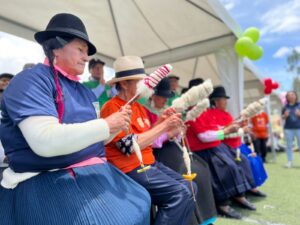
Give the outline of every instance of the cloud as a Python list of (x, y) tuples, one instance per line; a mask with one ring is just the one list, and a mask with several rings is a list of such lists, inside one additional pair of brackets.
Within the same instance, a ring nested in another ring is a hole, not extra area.
[(288, 47), (284, 46), (280, 48), (273, 54), (273, 58), (283, 58), (291, 53), (293, 49), (296, 49), (296, 51), (300, 52), (300, 46), (290, 47)]
[(261, 31), (261, 35), (280, 34), (284, 34), (293, 32), (298, 31), (300, 30), (300, 1), (298, 0), (291, 0), (281, 4), (280, 4), (274, 7), (265, 13), (261, 18), (262, 27)]
[(235, 1), (237, 0), (221, 0), (221, 2), (224, 6), (226, 9), (230, 11), (231, 10), (235, 7), (237, 2)]

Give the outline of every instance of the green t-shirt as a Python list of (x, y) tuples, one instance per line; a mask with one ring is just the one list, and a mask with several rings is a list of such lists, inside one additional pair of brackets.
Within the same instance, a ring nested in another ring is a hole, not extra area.
[(175, 99), (180, 97), (180, 95), (176, 92), (175, 91), (175, 95), (172, 97), (168, 99), (167, 105), (170, 106), (172, 105), (172, 103)]
[[(101, 108), (111, 97), (111, 87), (109, 85), (105, 85), (105, 91), (103, 91), (103, 92), (98, 98), (99, 103), (100, 107)], [(96, 89), (99, 84), (100, 83), (96, 80), (93, 80), (85, 82), (84, 81), (83, 85), (90, 89)]]

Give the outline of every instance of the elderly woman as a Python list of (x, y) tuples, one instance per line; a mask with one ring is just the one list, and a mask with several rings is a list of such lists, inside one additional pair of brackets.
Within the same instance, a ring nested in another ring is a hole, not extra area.
[[(152, 203), (158, 207), (158, 211), (155, 218), (154, 224), (157, 225), (181, 225), (188, 224), (194, 208), (194, 203), (189, 183), (182, 178), (182, 176), (155, 160), (152, 150), (151, 145), (156, 138), (166, 132), (171, 132), (181, 125), (180, 115), (175, 114), (167, 117), (166, 112), (162, 112), (162, 116), (156, 124), (152, 128), (144, 107), (138, 102), (131, 103), (132, 113), (131, 123), (129, 132), (121, 132), (110, 143), (106, 145), (106, 152), (108, 160), (121, 170), (148, 190), (151, 197)], [(138, 81), (145, 77), (144, 65), (140, 57), (134, 56), (125, 56), (117, 59), (114, 64), (114, 68), (116, 72), (116, 77), (109, 81), (109, 84), (116, 83), (116, 87), (119, 92), (118, 95), (113, 98), (104, 105), (101, 111), (101, 115), (105, 118), (118, 111), (135, 95)], [(136, 142), (141, 151), (143, 162), (146, 166), (151, 166), (149, 170), (141, 171), (141, 163), (137, 157), (133, 147)]]
[[(224, 125), (219, 124), (224, 117), (219, 111), (212, 107), (203, 113), (194, 121), (190, 121), (186, 124), (188, 125), (187, 135), (191, 150), (207, 162), (212, 176), (212, 183), (214, 195), (219, 213), (228, 217), (237, 219), (241, 219), (241, 214), (239, 213), (229, 206), (229, 201), (232, 197), (246, 208), (251, 210), (255, 210), (255, 207), (244, 197), (244, 193), (254, 187), (253, 184), (249, 182), (243, 169), (238, 164), (235, 158), (235, 155), (230, 147), (222, 143), (225, 135), (232, 133), (237, 132), (239, 126), (235, 124), (230, 125), (224, 128)], [(216, 88), (210, 97), (216, 97), (220, 98), (227, 97), (224, 88)]]
[[(193, 180), (197, 185), (199, 190), (196, 195), (197, 205), (193, 219), (192, 224), (210, 224), (216, 221), (216, 210), (211, 184), (211, 179), (209, 170), (205, 161), (193, 154), (192, 159), (192, 171), (197, 173), (197, 177)], [(186, 167), (184, 163), (182, 151), (173, 141), (168, 141), (173, 138), (178, 137), (180, 130), (175, 130), (175, 132), (164, 133), (160, 137), (156, 139), (152, 145), (156, 160), (162, 163), (180, 174), (186, 173)], [(170, 82), (168, 78), (164, 78), (156, 87), (154, 93), (145, 106), (151, 125), (155, 125), (159, 117), (164, 110), (166, 110), (168, 99), (174, 95), (173, 91), (171, 91)]]
[[(248, 193), (258, 197), (265, 197), (266, 195), (257, 189), (256, 186), (261, 185), (266, 181), (267, 177), (263, 165), (261, 158), (259, 156), (255, 157), (252, 156), (248, 157), (241, 154), (241, 159), (238, 164), (243, 170), (248, 181), (252, 188)], [(230, 97), (226, 95), (226, 92), (223, 86), (215, 87), (213, 92), (210, 96), (211, 105), (212, 105), (211, 113), (215, 115), (215, 122), (221, 127), (225, 127), (233, 123), (234, 123), (234, 119), (228, 111), (227, 113), (227, 101)], [(241, 150), (240, 148), (242, 144), (241, 136), (237, 135), (233, 135), (233, 137), (225, 137), (222, 141), (224, 144), (230, 147), (229, 151), (235, 156), (237, 149)], [(244, 131), (244, 132), (248, 132), (249, 130), (247, 123), (242, 122), (240, 125)], [(260, 167), (260, 171), (256, 168), (253, 167)], [(260, 182), (256, 182), (257, 179)], [(243, 150), (244, 152), (244, 145)]]
[(150, 199), (147, 191), (107, 162), (104, 153), (104, 141), (108, 142), (112, 134), (128, 128), (131, 111), (129, 107), (124, 107), (118, 112), (104, 119), (97, 118), (97, 112), (94, 104), (97, 100), (93, 93), (78, 82), (78, 75), (82, 74), (89, 55), (95, 54), (96, 49), (89, 39), (84, 25), (79, 18), (71, 14), (57, 14), (50, 21), (45, 31), (36, 33), (35, 38), (42, 46), (46, 55), (45, 63), (23, 71), (14, 78), (4, 93), (2, 104), (1, 138), (10, 167), (4, 171), (0, 189), (0, 212), (1, 224), (10, 225), (14, 224), (47, 225), (53, 224), (68, 225), (100, 225), (149, 224), (149, 217)]

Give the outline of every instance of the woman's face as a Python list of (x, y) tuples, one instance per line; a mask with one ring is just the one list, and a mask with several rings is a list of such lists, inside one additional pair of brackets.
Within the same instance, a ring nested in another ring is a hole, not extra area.
[(54, 54), (56, 61), (56, 65), (58, 66), (70, 75), (77, 76), (77, 75), (81, 75), (84, 71), (85, 65), (88, 60), (88, 46), (85, 41), (79, 39), (75, 39), (70, 42), (70, 43), (66, 44), (63, 48), (54, 50)]
[(288, 92), (286, 96), (288, 103), (294, 104), (295, 102), (296, 104), (296, 98), (297, 100), (296, 95), (294, 92)]
[(217, 108), (224, 111), (227, 109), (227, 98), (221, 97), (223, 98), (219, 98), (215, 100), (216, 108)]
[(124, 93), (125, 94), (127, 98), (132, 98), (136, 93), (137, 88), (137, 84), (139, 80), (128, 80), (124, 81), (120, 81), (121, 88), (120, 92)]
[(164, 97), (156, 95), (154, 95), (153, 94), (152, 99), (154, 103), (154, 107), (158, 109), (162, 109), (165, 105), (166, 104), (168, 99)]

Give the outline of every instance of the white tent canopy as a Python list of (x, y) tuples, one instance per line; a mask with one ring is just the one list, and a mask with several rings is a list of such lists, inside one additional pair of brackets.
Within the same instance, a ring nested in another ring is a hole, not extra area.
[(155, 67), (167, 63), (174, 65), (174, 73), (178, 74), (181, 78), (182, 85), (186, 86), (189, 79), (197, 76), (211, 78), (215, 84), (222, 83), (232, 97), (230, 109), (235, 116), (243, 106), (243, 65), (234, 52), (233, 47), (236, 37), (240, 32), (240, 28), (232, 19), (218, 0), (89, 0), (85, 1), (63, 0), (54, 0), (50, 1), (42, 0), (12, 0), (8, 1), (0, 0), (1, 5), (0, 12), (0, 26), (2, 31), (33, 40), (33, 34), (37, 31), (44, 30), (50, 18), (56, 13), (67, 12), (75, 14), (83, 20), (86, 26), (91, 40), (98, 49), (97, 53), (110, 67), (116, 57), (123, 55), (138, 55), (142, 57), (147, 68)]

